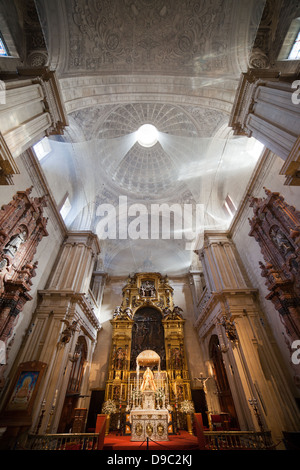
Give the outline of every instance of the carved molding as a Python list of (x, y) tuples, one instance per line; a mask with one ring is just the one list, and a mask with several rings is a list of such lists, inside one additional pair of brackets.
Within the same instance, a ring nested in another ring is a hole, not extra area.
[(0, 223), (1, 227), (0, 236), (0, 312), (0, 341), (6, 345), (13, 334), (15, 325), (19, 314), (27, 301), (31, 300), (30, 292), (32, 284), (32, 279), (35, 275), (38, 263), (33, 261), (38, 245), (42, 238), (48, 235), (46, 228), (47, 221), (43, 215), (43, 210), (46, 205), (46, 198), (29, 198), (32, 188), (17, 192), (12, 201), (6, 205), (2, 206), (0, 213)]
[(232, 110), (228, 126), (232, 127), (235, 135), (245, 135), (251, 137), (251, 132), (247, 129), (246, 122), (248, 115), (251, 113), (254, 100), (255, 93), (258, 87), (264, 85), (268, 81), (278, 81), (280, 75), (278, 71), (262, 69), (249, 69), (247, 72), (242, 74), (240, 80)]
[(20, 173), (19, 169), (5, 140), (1, 132), (0, 133), (0, 185), (4, 185), (13, 184), (12, 175)]
[(280, 171), (280, 175), (286, 175), (285, 185), (300, 186), (300, 137), (299, 135), (288, 157)]
[(251, 228), (249, 235), (253, 237), (259, 244), (265, 263), (260, 263), (261, 274), (266, 280), (265, 284), (269, 292), (266, 298), (271, 300), (279, 314), (290, 342), (299, 339), (300, 335), (300, 279), (299, 275), (300, 259), (300, 212), (293, 207), (289, 205), (279, 193), (270, 191), (264, 187), (267, 198), (252, 198), (250, 205), (253, 209), (254, 217), (249, 221)]
[(21, 77), (29, 77), (32, 79), (32, 83), (39, 83), (43, 92), (43, 100), (45, 108), (45, 112), (49, 112), (51, 119), (51, 126), (46, 130), (46, 135), (63, 134), (64, 129), (68, 124), (68, 119), (63, 99), (61, 94), (60, 85), (56, 75), (56, 72), (51, 70), (47, 67), (38, 67), (40, 68), (20, 69), (17, 71)]

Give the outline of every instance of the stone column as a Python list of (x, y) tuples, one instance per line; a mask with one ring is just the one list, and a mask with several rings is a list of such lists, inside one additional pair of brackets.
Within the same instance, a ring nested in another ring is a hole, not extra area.
[(54, 72), (45, 68), (41, 69), (20, 69), (17, 74), (6, 75), (1, 82), (4, 88), (1, 93), (0, 114), (0, 166), (1, 170), (0, 184), (12, 184), (12, 175), (19, 173), (16, 161), (15, 160), (19, 155), (44, 137), (55, 134), (62, 134), (64, 128), (68, 125), (68, 121), (61, 95), (60, 87)]
[(202, 277), (203, 275), (202, 271), (190, 271), (189, 276), (189, 282), (192, 294), (193, 301), (195, 312), (197, 311), (197, 307), (202, 296), (204, 288), (203, 281)]
[[(241, 428), (260, 431), (262, 429), (271, 431), (275, 443), (282, 438), (282, 430), (296, 431), (299, 421), (299, 412), (291, 389), (281, 368), (281, 361), (277, 356), (277, 349), (272, 346), (272, 336), (268, 325), (257, 299), (257, 291), (251, 287), (245, 273), (234, 244), (225, 234), (206, 233), (204, 246), (200, 254), (205, 276), (209, 281), (210, 290), (206, 303), (202, 304), (195, 326), (198, 331), (200, 342), (208, 343), (211, 334), (217, 334), (219, 338), (228, 380)], [(257, 405), (257, 411), (253, 405)]]
[(286, 185), (300, 185), (300, 106), (295, 99), (295, 88), (296, 74), (282, 77), (278, 71), (250, 69), (247, 73), (242, 74), (239, 85), (229, 124), (233, 128), (236, 135), (246, 135), (257, 139), (273, 152), (285, 161), (280, 173), (287, 176)]
[(212, 292), (218, 292), (225, 289), (243, 289), (247, 287), (246, 281), (239, 265), (236, 260), (237, 254), (235, 247), (232, 241), (224, 234), (211, 233), (207, 232), (202, 251), (200, 255), (200, 259), (202, 263), (204, 275), (207, 282), (207, 288)]
[(93, 270), (95, 257), (100, 252), (100, 248), (97, 237), (89, 231), (70, 232), (62, 247), (59, 259), (53, 270), (52, 274), (47, 285), (47, 290), (72, 291), (79, 293), (83, 292), (88, 293), (90, 282)]
[(107, 273), (105, 273), (101, 271), (94, 271), (93, 274), (93, 293), (95, 297), (96, 303), (100, 309), (102, 302), (102, 301), (104, 290), (107, 278)]

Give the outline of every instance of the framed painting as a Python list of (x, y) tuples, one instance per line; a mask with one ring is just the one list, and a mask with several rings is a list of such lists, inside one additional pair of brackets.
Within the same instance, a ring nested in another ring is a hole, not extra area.
[(30, 425), (33, 406), (38, 392), (42, 377), (46, 369), (46, 364), (41, 362), (34, 361), (20, 364), (16, 373), (15, 378), (9, 391), (4, 409), (0, 417), (0, 424), (7, 426), (11, 425), (16, 426), (23, 426)]

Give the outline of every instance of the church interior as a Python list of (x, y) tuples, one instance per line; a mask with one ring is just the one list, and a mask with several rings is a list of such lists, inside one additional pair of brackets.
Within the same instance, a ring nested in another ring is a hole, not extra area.
[(294, 0), (0, 0), (0, 445), (0, 450), (137, 449), (141, 445), (200, 450), (233, 449), (300, 450), (300, 4)]

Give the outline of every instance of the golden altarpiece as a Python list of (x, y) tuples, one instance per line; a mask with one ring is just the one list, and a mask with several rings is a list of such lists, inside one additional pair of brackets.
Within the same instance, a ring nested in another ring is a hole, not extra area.
[(111, 352), (108, 377), (105, 394), (105, 401), (113, 400), (118, 408), (119, 415), (126, 416), (125, 433), (131, 434), (133, 440), (143, 440), (148, 437), (157, 440), (167, 440), (167, 435), (176, 431), (179, 424), (178, 419), (180, 407), (183, 401), (191, 401), (191, 389), (185, 352), (184, 337), (184, 320), (182, 314), (182, 309), (174, 305), (173, 298), (173, 289), (169, 284), (168, 277), (157, 273), (139, 273), (128, 277), (127, 282), (122, 291), (123, 297), (121, 305), (116, 308), (111, 322), (113, 327)]

